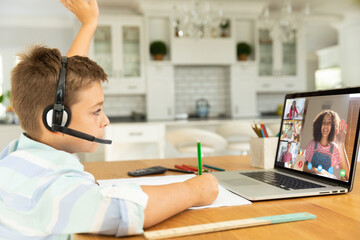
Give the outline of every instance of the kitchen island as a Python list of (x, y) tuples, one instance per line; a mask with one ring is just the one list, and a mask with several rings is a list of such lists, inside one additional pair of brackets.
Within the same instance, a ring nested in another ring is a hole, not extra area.
[[(88, 162), (97, 160), (111, 160), (110, 154), (117, 156), (116, 160), (125, 160), (148, 159), (176, 157), (184, 157), (184, 155), (179, 154), (173, 146), (166, 140), (166, 133), (173, 130), (185, 128), (196, 128), (215, 132), (218, 127), (223, 124), (235, 122), (242, 122), (246, 123), (250, 126), (253, 122), (263, 122), (266, 124), (280, 124), (280, 117), (272, 117), (246, 118), (238, 118), (234, 119), (228, 118), (192, 118), (180, 120), (154, 121), (147, 121), (143, 118), (136, 119), (129, 117), (109, 117), (111, 124), (106, 128), (106, 132), (104, 138), (109, 138), (115, 140), (116, 152), (112, 153), (108, 153), (107, 159), (106, 154), (105, 146), (100, 144), (97, 151), (93, 153), (82, 153), (78, 154), (80, 160)], [(0, 148), (2, 149), (12, 140), (17, 139), (22, 132), (20, 125), (14, 124), (0, 124), (0, 134), (1, 132)], [(230, 155), (235, 153), (229, 152), (222, 153)]]

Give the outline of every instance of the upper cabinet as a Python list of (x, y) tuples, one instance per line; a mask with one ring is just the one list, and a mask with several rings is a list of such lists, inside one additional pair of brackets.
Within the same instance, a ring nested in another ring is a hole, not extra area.
[(100, 18), (91, 48), (91, 57), (101, 66), (108, 75), (109, 83), (103, 85), (104, 94), (145, 94), (144, 61), (143, 23), (143, 18), (134, 16), (122, 17), (117, 17), (108, 17)]
[[(273, 39), (270, 34), (270, 30), (260, 29), (258, 31), (258, 67), (259, 85), (258, 87), (259, 91), (283, 91), (288, 92), (305, 90), (306, 87), (304, 78), (305, 68), (305, 50), (303, 33), (294, 31), (293, 32), (294, 39), (285, 42), (278, 38)], [(276, 31), (272, 34), (276, 34)]]
[[(177, 24), (177, 20), (172, 19), (173, 24), (172, 35), (172, 62), (176, 65), (184, 65), (188, 64), (201, 65), (207, 64), (208, 65), (228, 65), (235, 62), (235, 55), (234, 51), (235, 41), (234, 35), (231, 28), (232, 24), (231, 19), (224, 17), (225, 18), (214, 20), (214, 22), (208, 26), (198, 23), (198, 26), (194, 23), (181, 24)], [(199, 22), (205, 21), (199, 16)]]

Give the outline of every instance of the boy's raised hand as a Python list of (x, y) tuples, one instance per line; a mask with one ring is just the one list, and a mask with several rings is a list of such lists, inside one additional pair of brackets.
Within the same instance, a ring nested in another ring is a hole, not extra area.
[(77, 18), (81, 23), (82, 25), (68, 52), (66, 55), (69, 57), (76, 55), (84, 56), (88, 56), (89, 48), (90, 48), (91, 40), (94, 34), (97, 27), (98, 18), (99, 14), (99, 10), (97, 0), (60, 0), (65, 7), (75, 14)]
[(84, 0), (60, 0), (64, 6), (74, 13), (77, 18), (82, 24), (83, 25), (89, 25), (96, 26), (99, 14), (99, 10), (97, 2), (97, 0), (88, 0), (90, 1)]

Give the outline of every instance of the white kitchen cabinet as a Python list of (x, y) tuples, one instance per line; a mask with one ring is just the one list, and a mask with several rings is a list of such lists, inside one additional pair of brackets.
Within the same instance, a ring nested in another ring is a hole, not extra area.
[(202, 65), (206, 64), (211, 65), (228, 65), (234, 63), (236, 54), (235, 51), (235, 40), (232, 38), (202, 39), (178, 38), (173, 38), (172, 43), (172, 60), (174, 64), (189, 64)]
[(287, 92), (302, 91), (306, 90), (306, 82), (305, 75), (306, 71), (305, 64), (306, 58), (305, 53), (306, 51), (305, 46), (304, 35), (301, 30), (300, 32), (293, 31), (296, 36), (294, 40), (290, 42), (283, 42), (279, 39), (274, 40), (271, 38), (268, 30), (260, 29), (258, 32), (258, 49), (257, 53), (258, 65), (258, 79), (257, 90), (260, 92)]
[(108, 75), (109, 83), (103, 85), (104, 93), (108, 95), (113, 94), (145, 94), (144, 60), (143, 26), (143, 20), (141, 17), (129, 16), (125, 17), (113, 16), (107, 16), (99, 19), (98, 27), (95, 33), (91, 48), (90, 55), (105, 71)]
[(160, 124), (146, 123), (133, 124), (112, 124), (107, 127), (105, 133), (105, 138), (114, 141), (109, 145), (105, 145), (105, 161), (117, 161), (126, 160), (147, 159), (164, 158), (165, 140), (165, 124), (159, 123)]
[(169, 120), (174, 119), (175, 105), (175, 97), (174, 68), (170, 62), (150, 62), (147, 67), (147, 120)]
[(257, 66), (255, 61), (248, 61), (244, 62), (240, 62), (231, 66), (231, 111), (232, 117), (241, 117), (256, 116), (257, 114), (256, 108), (257, 108), (256, 82), (257, 70)]

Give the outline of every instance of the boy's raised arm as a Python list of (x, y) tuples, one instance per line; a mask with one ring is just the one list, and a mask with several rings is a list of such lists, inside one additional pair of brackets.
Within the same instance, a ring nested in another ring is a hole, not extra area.
[(64, 6), (74, 13), (77, 18), (81, 23), (81, 27), (68, 52), (67, 55), (69, 57), (76, 55), (84, 56), (88, 56), (89, 48), (90, 48), (91, 40), (96, 29), (99, 13), (98, 5), (96, 0), (60, 0)]

